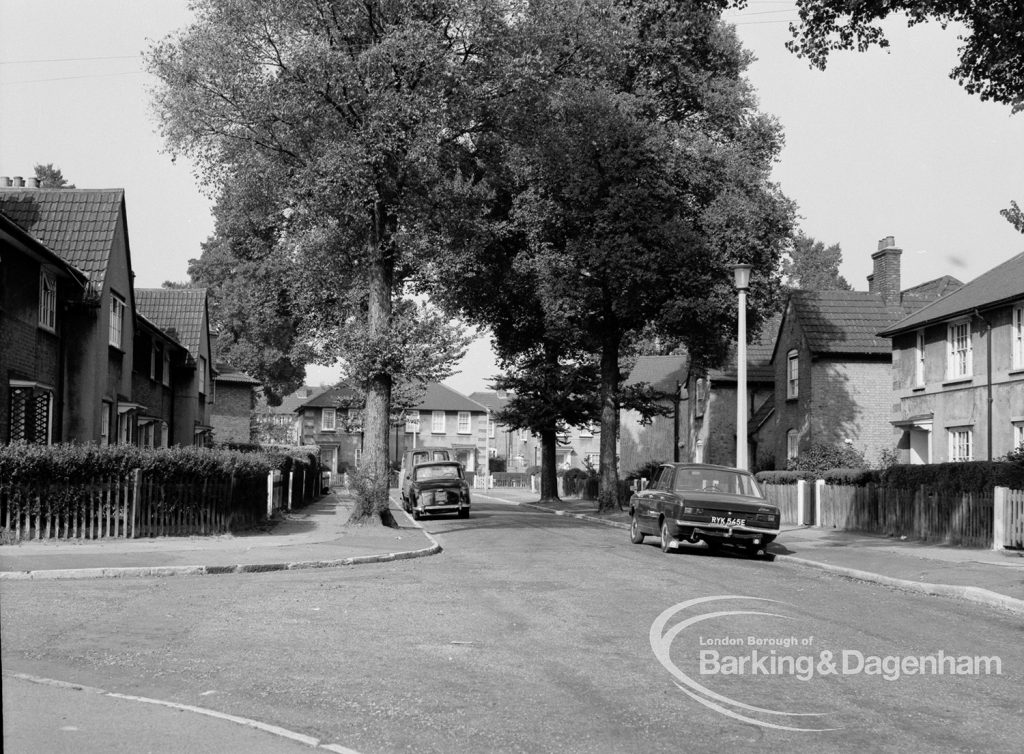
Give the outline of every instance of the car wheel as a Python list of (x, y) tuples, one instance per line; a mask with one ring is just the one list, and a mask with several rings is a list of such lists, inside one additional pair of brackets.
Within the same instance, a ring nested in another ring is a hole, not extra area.
[(417, 521), (421, 520), (421, 515), (420, 511), (414, 509), (415, 510), (412, 511), (413, 519)]
[(469, 518), (469, 514), (470, 512), (468, 508), (463, 508), (458, 511), (458, 517), (464, 519)]
[(642, 544), (645, 538), (644, 533), (640, 530), (639, 523), (635, 512), (631, 518), (630, 533), (630, 541), (634, 544)]
[(661, 537), (661, 550), (666, 553), (670, 552), (671, 548), (670, 544), (672, 540), (667, 522), (668, 521), (663, 521), (660, 529)]

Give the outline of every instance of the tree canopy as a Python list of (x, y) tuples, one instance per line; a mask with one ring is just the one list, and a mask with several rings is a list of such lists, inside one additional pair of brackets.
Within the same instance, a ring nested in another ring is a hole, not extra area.
[(842, 252), (839, 244), (834, 244), (827, 247), (822, 243), (800, 232), (794, 237), (792, 247), (782, 261), (782, 272), (788, 288), (806, 290), (851, 290), (851, 286), (839, 272), (839, 266), (842, 261)]
[(951, 23), (962, 24), (967, 31), (961, 36), (960, 61), (949, 74), (969, 92), (981, 98), (1009, 105), (1014, 113), (1024, 110), (1024, 9), (1018, 0), (996, 0), (992, 2), (974, 2), (969, 0), (832, 0), (797, 0), (800, 22), (789, 25), (794, 38), (787, 46), (814, 66), (824, 68), (831, 53), (837, 50), (865, 50), (874, 45), (885, 48), (890, 45), (879, 22), (898, 12), (904, 14), (909, 26), (933, 19), (945, 27)]
[(39, 188), (63, 188), (72, 189), (76, 188), (74, 184), (69, 184), (67, 180), (63, 175), (61, 170), (53, 165), (53, 163), (37, 164), (34, 167), (34, 177), (39, 180)]

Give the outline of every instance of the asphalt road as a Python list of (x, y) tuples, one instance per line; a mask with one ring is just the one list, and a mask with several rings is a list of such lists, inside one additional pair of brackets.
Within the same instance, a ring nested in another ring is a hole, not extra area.
[[(1019, 617), (948, 599), (928, 597), (849, 580), (792, 565), (691, 551), (665, 555), (654, 538), (631, 546), (624, 531), (477, 498), (471, 519), (425, 520), (423, 524), (445, 548), (440, 556), (346, 569), (175, 578), (3, 583), (0, 601), (3, 670), (241, 716), (357, 752), (595, 752), (718, 751), (754, 746), (772, 751), (1014, 751), (1024, 738), (1024, 630)], [(48, 744), (67, 735), (53, 724), (52, 708), (33, 711), (9, 677), (4, 688), (5, 752), (60, 750)], [(234, 741), (230, 724), (208, 731), (209, 747), (182, 746), (172, 737), (138, 751), (219, 751)], [(112, 752), (134, 733), (111, 723), (73, 732), (82, 741), (110, 739)], [(126, 703), (95, 715), (120, 719), (137, 713)], [(197, 714), (175, 711), (177, 721)]]

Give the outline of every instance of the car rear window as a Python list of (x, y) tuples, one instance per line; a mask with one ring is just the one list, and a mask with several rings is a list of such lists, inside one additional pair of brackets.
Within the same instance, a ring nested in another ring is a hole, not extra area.
[(425, 466), (417, 467), (415, 471), (415, 478), (418, 480), (443, 479), (459, 479), (458, 467), (453, 465), (447, 465), (445, 466)]
[(679, 469), (676, 475), (674, 487), (675, 491), (703, 491), (745, 495), (757, 497), (763, 497), (761, 491), (752, 476), (726, 470), (684, 469)]

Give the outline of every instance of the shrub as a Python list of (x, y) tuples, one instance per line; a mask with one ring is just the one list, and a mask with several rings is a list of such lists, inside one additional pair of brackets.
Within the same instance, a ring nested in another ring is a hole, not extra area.
[(625, 480), (631, 480), (645, 478), (649, 480), (653, 480), (664, 463), (664, 461), (650, 461), (634, 469), (627, 474)]
[(814, 473), (803, 471), (781, 470), (760, 471), (755, 475), (756, 481), (766, 484), (783, 485), (796, 484), (799, 480), (812, 481), (817, 477)]
[(881, 472), (877, 470), (864, 469), (838, 468), (827, 470), (822, 473), (819, 478), (823, 479), (827, 484), (857, 486), (862, 486), (873, 483), (876, 484), (880, 481)]
[(898, 465), (881, 472), (881, 482), (887, 486), (902, 488), (915, 488), (921, 485), (927, 485), (962, 493), (982, 491), (994, 486), (1001, 486), (1016, 489), (1024, 489), (1024, 465), (1002, 461), (974, 461), (921, 465)]
[(819, 475), (831, 469), (844, 468), (851, 469), (866, 468), (867, 464), (862, 453), (851, 445), (845, 444), (812, 443), (810, 447), (788, 463), (787, 470), (804, 471), (809, 471)]

